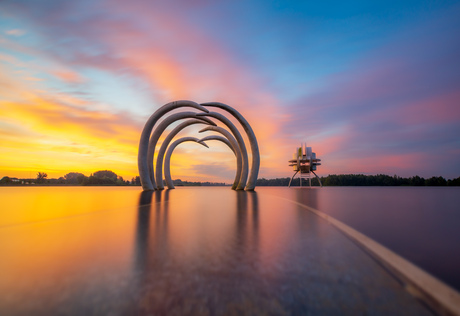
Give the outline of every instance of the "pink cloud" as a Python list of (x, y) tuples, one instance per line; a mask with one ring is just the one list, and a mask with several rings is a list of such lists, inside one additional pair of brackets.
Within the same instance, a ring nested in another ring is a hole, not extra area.
[(460, 90), (440, 95), (436, 95), (430, 98), (424, 99), (425, 100), (414, 101), (406, 105), (398, 111), (396, 120), (404, 124), (410, 125), (427, 124), (425, 123), (434, 124), (454, 123), (460, 121)]
[(18, 37), (23, 35), (27, 33), (23, 30), (19, 29), (11, 29), (6, 31), (5, 30), (5, 34), (12, 36), (14, 36)]
[(66, 82), (73, 83), (78, 83), (82, 81), (83, 80), (81, 76), (76, 72), (68, 70), (59, 70), (52, 73), (58, 78)]

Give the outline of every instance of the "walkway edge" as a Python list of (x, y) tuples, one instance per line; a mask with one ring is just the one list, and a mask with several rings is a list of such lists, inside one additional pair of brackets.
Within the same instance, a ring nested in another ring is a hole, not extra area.
[(460, 293), (446, 284), (426, 272), (382, 245), (352, 228), (336, 219), (316, 209), (295, 201), (288, 200), (310, 211), (329, 222), (353, 240), (362, 246), (374, 257), (405, 283), (406, 288), (411, 294), (425, 302), (435, 311), (441, 315), (456, 316), (460, 316)]

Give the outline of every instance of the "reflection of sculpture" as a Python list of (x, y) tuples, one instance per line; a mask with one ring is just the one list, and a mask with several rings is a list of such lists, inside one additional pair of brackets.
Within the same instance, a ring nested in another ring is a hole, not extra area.
[[(227, 105), (216, 102), (212, 102), (200, 104), (190, 101), (176, 101), (167, 104), (158, 109), (147, 121), (142, 132), (139, 145), (138, 162), (139, 173), (143, 189), (144, 190), (164, 189), (162, 174), (163, 160), (166, 160), (165, 153), (169, 144), (172, 140), (181, 130), (190, 125), (195, 124), (206, 124), (209, 126), (203, 129), (199, 132), (214, 131), (223, 135), (225, 137), (210, 136), (206, 137), (201, 140), (194, 140), (206, 146), (203, 141), (208, 140), (219, 140), (227, 144), (235, 154), (237, 161), (237, 170), (234, 183), (232, 189), (253, 191), (257, 180), (260, 162), (260, 158), (257, 141), (254, 133), (249, 124), (239, 112)], [(247, 135), (251, 149), (251, 169), (249, 173), (249, 162), (248, 153), (243, 139), (240, 133), (236, 127), (227, 117), (220, 113), (214, 112), (210, 112), (205, 108), (210, 107), (218, 108), (230, 114), (240, 123)], [(158, 153), (156, 168), (154, 165), (154, 157), (157, 143), (162, 133), (172, 124), (178, 120), (186, 119), (191, 118), (176, 127), (165, 139)], [(189, 107), (197, 109), (202, 112), (193, 112), (189, 111), (176, 113), (166, 117), (155, 128), (155, 124), (169, 112), (182, 107)], [(213, 118), (224, 124), (231, 132), (231, 133), (222, 127), (217, 126), (211, 118)], [(166, 168), (165, 170), (165, 178), (170, 180), (170, 174), (166, 175)], [(174, 188), (171, 181), (171, 187), (168, 183), (168, 188)]]
[(306, 144), (305, 144), (298, 148), (297, 148), (292, 160), (289, 160), (289, 166), (293, 166), (294, 174), (289, 182), (289, 188), (292, 181), (296, 175), (300, 172), (299, 180), (300, 182), (300, 186), (302, 186), (302, 178), (308, 178), (309, 182), (309, 186), (311, 187), (311, 181), (310, 172), (314, 174), (318, 180), (322, 188), (322, 184), (320, 178), (316, 175), (315, 171), (317, 167), (317, 165), (321, 165), (321, 163), (318, 163), (322, 160), (316, 158), (316, 153), (312, 152), (312, 147), (306, 147)]

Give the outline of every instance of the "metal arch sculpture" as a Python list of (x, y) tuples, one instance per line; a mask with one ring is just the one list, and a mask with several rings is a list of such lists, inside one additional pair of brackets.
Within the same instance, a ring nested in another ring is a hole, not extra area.
[[(161, 135), (166, 128), (170, 125), (176, 121), (186, 118), (194, 118), (198, 114), (194, 112), (190, 112), (186, 112), (178, 113), (173, 114), (162, 121), (154, 131), (150, 138), (147, 159), (149, 169), (149, 173), (152, 183), (156, 183), (154, 176), (154, 168), (153, 164), (156, 145)], [(212, 125), (215, 125), (215, 123), (205, 117), (204, 120), (205, 121)], [(200, 117), (197, 117), (197, 119), (204, 119)]]
[[(163, 106), (154, 113), (147, 121), (142, 132), (139, 145), (138, 162), (139, 173), (141, 180), (143, 190), (150, 190), (163, 189), (162, 169), (166, 148), (176, 134), (180, 132), (183, 128), (192, 124), (207, 124), (210, 129), (206, 128), (201, 131), (213, 130), (225, 136), (225, 138), (219, 139), (210, 136), (207, 140), (220, 140), (224, 142), (228, 145), (223, 139), (227, 139), (237, 158), (237, 171), (232, 189), (254, 191), (260, 164), (259, 150), (255, 135), (251, 127), (244, 117), (237, 111), (231, 107), (225, 104), (217, 102), (212, 102), (199, 104), (192, 101), (182, 100), (168, 103)], [(204, 107), (214, 107), (219, 108), (231, 114), (241, 125), (245, 131), (250, 143), (252, 159), (250, 174), (248, 168), (248, 153), (242, 137), (235, 125), (226, 117), (220, 113), (210, 112)], [(193, 118), (190, 120), (182, 123), (178, 126), (167, 136), (160, 149), (157, 159), (156, 170), (154, 164), (154, 159), (157, 143), (161, 135), (167, 128), (170, 124), (185, 118)], [(171, 111), (182, 107), (189, 107), (197, 109), (202, 112), (181, 112), (173, 114), (166, 118), (154, 129), (156, 123)], [(231, 133), (225, 129), (217, 126), (210, 118), (214, 118), (221, 122), (230, 129)]]
[[(230, 129), (234, 136), (237, 141), (241, 151), (242, 159), (242, 169), (241, 174), (238, 185), (236, 190), (244, 190), (246, 183), (248, 175), (248, 157), (247, 150), (242, 137), (240, 133), (233, 123), (227, 118), (223, 115), (219, 113), (214, 112), (211, 112), (202, 115), (204, 116), (204, 115), (216, 118), (223, 123)], [(196, 115), (200, 117), (202, 116), (201, 113)]]
[(180, 144), (184, 142), (196, 142), (208, 148), (207, 144), (202, 142), (198, 139), (194, 137), (183, 137), (173, 142), (169, 147), (167, 151), (165, 156), (164, 163), (165, 178), (168, 188), (173, 189), (175, 188), (171, 178), (170, 167), (170, 162), (171, 156), (175, 148)]
[[(170, 161), (172, 153), (176, 146), (183, 142), (188, 141), (195, 141), (209, 148), (205, 142), (205, 141), (214, 140), (220, 141), (226, 144), (234, 153), (236, 156), (236, 152), (231, 142), (226, 138), (221, 136), (215, 135), (211, 135), (203, 138), (199, 140), (193, 137), (185, 137), (180, 139), (176, 141), (170, 146), (169, 145), (168, 151), (166, 155), (164, 166), (165, 172), (165, 181), (169, 189), (174, 189), (175, 187), (173, 183), (170, 171)], [(236, 140), (232, 140), (236, 143)]]
[(205, 142), (211, 140), (216, 140), (222, 142), (228, 146), (236, 156), (236, 152), (235, 149), (231, 143), (227, 138), (221, 136), (215, 135), (209, 135), (211, 136), (207, 136), (199, 140), (199, 142)]
[(252, 129), (250, 125), (244, 117), (235, 109), (225, 104), (218, 102), (208, 102), (206, 103), (201, 103), (201, 105), (208, 107), (214, 107), (222, 109), (226, 111), (236, 118), (240, 124), (241, 124), (245, 131), (249, 140), (251, 146), (252, 162), (251, 167), (251, 171), (246, 189), (246, 190), (251, 191), (255, 188), (259, 170), (260, 164), (260, 158), (257, 140), (255, 134)]
[(164, 189), (163, 180), (163, 166), (164, 156), (166, 152), (167, 148), (169, 144), (176, 135), (186, 127), (195, 124), (214, 124), (211, 120), (205, 121), (199, 119), (191, 119), (182, 123), (172, 130), (164, 140), (162, 144), (158, 153), (156, 164), (155, 177), (158, 189), (160, 190)]
[(174, 101), (166, 104), (160, 108), (150, 116), (146, 123), (142, 132), (139, 144), (138, 159), (138, 165), (139, 173), (143, 190), (153, 190), (156, 188), (156, 184), (151, 179), (149, 175), (149, 170), (147, 158), (148, 151), (149, 145), (149, 141), (152, 130), (157, 121), (167, 113), (175, 109), (182, 107), (190, 107), (195, 108), (204, 112), (209, 112), (206, 108), (192, 101), (181, 100), (179, 101)]

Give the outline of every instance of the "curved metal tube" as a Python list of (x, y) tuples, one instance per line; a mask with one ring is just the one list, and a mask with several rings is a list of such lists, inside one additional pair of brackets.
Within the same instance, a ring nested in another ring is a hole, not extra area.
[(225, 104), (218, 102), (209, 102), (205, 103), (200, 104), (207, 107), (216, 107), (222, 109), (226, 111), (232, 115), (237, 119), (244, 129), (248, 137), (251, 147), (252, 158), (251, 171), (246, 189), (249, 191), (253, 191), (256, 185), (260, 164), (260, 157), (258, 145), (256, 137), (251, 127), (247, 121), (238, 111), (231, 107)]
[(235, 154), (237, 161), (237, 170), (234, 182), (232, 186), (232, 188), (234, 191), (237, 187), (241, 177), (242, 169), (242, 156), (241, 151), (237, 142), (230, 132), (229, 132), (225, 129), (221, 127), (215, 126), (208, 126), (199, 131), (200, 133), (206, 131), (215, 131), (224, 135), (226, 139), (230, 142), (233, 147), (232, 151), (233, 150)]
[(239, 145), (241, 151), (242, 157), (242, 170), (240, 179), (236, 190), (244, 190), (246, 183), (248, 175), (248, 157), (246, 147), (243, 139), (240, 133), (233, 123), (226, 117), (219, 113), (213, 112), (207, 113), (201, 113), (197, 114), (197, 117), (203, 117), (208, 116), (213, 117), (225, 124), (232, 132), (236, 139)]
[[(199, 140), (202, 141), (202, 142), (210, 140), (215, 140), (220, 141), (224, 143), (232, 150), (236, 157), (238, 157), (236, 150), (232, 147), (234, 147), (230, 141), (226, 138), (221, 136), (215, 135), (209, 135)], [(238, 170), (237, 170), (234, 182), (232, 186), (232, 190), (235, 190), (237, 186), (240, 175)], [(236, 148), (238, 148), (239, 149), (237, 145), (236, 140), (232, 137), (234, 141), (236, 144)]]
[[(205, 117), (196, 117), (197, 113), (195, 112), (182, 112), (180, 113), (176, 113), (164, 119), (156, 128), (150, 138), (148, 148), (147, 159), (149, 176), (150, 176), (152, 183), (155, 183), (154, 172), (154, 166), (153, 164), (156, 145), (161, 135), (166, 128), (172, 123), (178, 120), (188, 118), (192, 118), (201, 119), (212, 125), (216, 125), (213, 121)], [(158, 187), (155, 185), (155, 190)]]
[(235, 150), (230, 142), (227, 138), (221, 136), (215, 135), (209, 135), (211, 136), (207, 136), (199, 140), (201, 142), (205, 142), (211, 140), (215, 140), (220, 141), (226, 144), (232, 151), (235, 155), (237, 155), (236, 154)]
[(168, 103), (164, 105), (152, 114), (147, 121), (141, 134), (139, 145), (138, 158), (138, 168), (142, 186), (143, 190), (154, 190), (156, 186), (155, 182), (152, 183), (152, 179), (150, 178), (147, 157), (148, 154), (149, 140), (153, 128), (157, 121), (164, 115), (170, 111), (182, 107), (191, 107), (207, 113), (210, 111), (195, 102), (186, 100), (181, 100)]
[(164, 165), (165, 178), (167, 185), (169, 189), (174, 189), (175, 187), (173, 183), (171, 178), (170, 167), (170, 162), (171, 156), (175, 148), (178, 145), (183, 142), (192, 141), (199, 143), (204, 146), (208, 148), (207, 144), (200, 142), (201, 141), (194, 137), (183, 137), (173, 142), (169, 147), (167, 152), (165, 156)]
[(169, 144), (174, 137), (182, 130), (186, 127), (195, 124), (209, 124), (208, 122), (201, 119), (190, 119), (182, 123), (172, 130), (164, 140), (162, 144), (158, 153), (156, 162), (155, 171), (155, 178), (158, 189), (160, 190), (164, 189), (163, 178), (163, 162), (165, 153)]

